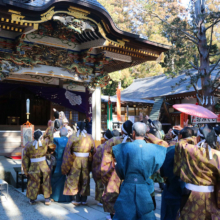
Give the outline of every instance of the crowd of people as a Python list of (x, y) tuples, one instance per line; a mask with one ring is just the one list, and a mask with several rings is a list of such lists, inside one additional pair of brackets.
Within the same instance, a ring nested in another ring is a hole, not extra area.
[(90, 194), (90, 171), (96, 184), (95, 198), (98, 205), (103, 207), (104, 211), (111, 214), (106, 219), (123, 220), (146, 220), (156, 219), (154, 212), (156, 205), (154, 190), (154, 182), (159, 182), (162, 191), (161, 220), (170, 220), (178, 219), (187, 220), (220, 220), (220, 127), (213, 127), (207, 124), (200, 128), (187, 126), (183, 128), (176, 126), (165, 135), (160, 121), (152, 121), (146, 116), (148, 123), (144, 123), (143, 114), (139, 122), (133, 123), (128, 120), (123, 123), (120, 132), (116, 130), (107, 130), (104, 135), (105, 142), (96, 148), (91, 134), (86, 133), (86, 122), (78, 122), (75, 130), (68, 126), (68, 121), (63, 112), (54, 111), (55, 120), (48, 123), (48, 127), (44, 134), (40, 130), (34, 131), (34, 140), (25, 146), (22, 162), (24, 172), (28, 177), (27, 194), (30, 204), (34, 204), (38, 194), (42, 193), (45, 198), (45, 204), (49, 205), (51, 201), (60, 202), (71, 202), (76, 206), (87, 204), (87, 198)]

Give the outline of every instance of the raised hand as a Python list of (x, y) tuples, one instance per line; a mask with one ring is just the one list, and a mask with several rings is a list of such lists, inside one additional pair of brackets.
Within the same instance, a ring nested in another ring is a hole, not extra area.
[(183, 128), (179, 125), (177, 125), (173, 127), (174, 129), (178, 130), (182, 130)]

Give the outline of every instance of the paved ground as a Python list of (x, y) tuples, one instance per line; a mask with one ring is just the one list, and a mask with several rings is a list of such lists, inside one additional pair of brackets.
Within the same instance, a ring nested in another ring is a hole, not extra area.
[[(44, 220), (48, 219), (59, 220), (70, 220), (68, 219), (79, 220), (85, 219), (92, 220), (105, 220), (105, 218), (109, 214), (104, 212), (102, 207), (97, 206), (97, 201), (95, 201), (95, 184), (92, 178), (91, 181), (91, 194), (88, 198), (88, 206), (79, 206), (75, 207), (74, 205), (67, 203), (58, 203), (54, 202), (49, 206), (44, 206), (44, 199), (42, 195), (38, 195), (37, 203), (34, 205), (29, 205), (28, 200), (25, 195), (25, 191), (23, 194), (20, 189), (17, 189), (10, 185), (9, 186), (9, 193), (7, 201), (4, 195), (6, 194), (6, 190), (5, 184), (0, 193), (0, 220)], [(160, 219), (161, 195), (161, 193), (156, 193), (157, 208), (155, 212), (157, 219)], [(156, 184), (155, 183), (155, 189), (158, 189)], [(0, 166), (2, 165), (0, 162)]]
[[(68, 219), (81, 220), (85, 219), (92, 220), (105, 220), (106, 215), (109, 214), (103, 211), (103, 208), (96, 205), (97, 203), (94, 198), (95, 194), (94, 193), (95, 185), (92, 179), (91, 184), (91, 196), (88, 197), (88, 206), (81, 206), (75, 207), (74, 205), (66, 203), (58, 203), (54, 202), (49, 206), (44, 206), (44, 200), (43, 196), (39, 195), (36, 205), (29, 205), (28, 200), (24, 194), (21, 190), (9, 185), (9, 195), (7, 201), (4, 195), (6, 193), (4, 189), (1, 194), (1, 200), (0, 198), (1, 203), (0, 208), (0, 220), (44, 220), (48, 219), (61, 220), (70, 220)], [(161, 194), (156, 192), (157, 206), (158, 209), (155, 212), (157, 219), (160, 219), (160, 214)]]

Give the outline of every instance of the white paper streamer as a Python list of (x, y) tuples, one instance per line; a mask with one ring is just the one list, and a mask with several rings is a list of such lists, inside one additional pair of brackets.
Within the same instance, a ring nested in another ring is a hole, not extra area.
[(211, 147), (206, 143), (204, 142), (207, 140), (204, 140), (200, 141), (197, 145), (198, 148), (200, 148), (198, 149), (203, 148), (203, 152), (204, 154), (207, 147), (208, 149), (209, 155), (209, 159), (212, 160), (213, 156), (212, 158), (212, 154)]
[(85, 138), (86, 136), (87, 132), (84, 128), (84, 130), (80, 131), (82, 130), (78, 130), (77, 132), (77, 136), (78, 138), (81, 132), (81, 136), (82, 134)]
[(35, 140), (33, 143), (33, 144), (35, 147), (35, 149), (38, 149), (38, 145), (40, 148), (42, 145), (42, 144), (41, 140), (40, 140), (42, 136), (38, 139), (40, 141)]

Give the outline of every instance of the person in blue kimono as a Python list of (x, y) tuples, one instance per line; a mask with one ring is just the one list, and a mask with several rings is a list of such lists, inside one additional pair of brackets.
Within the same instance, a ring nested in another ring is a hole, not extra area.
[(117, 199), (114, 207), (115, 213), (113, 220), (123, 220), (127, 219), (132, 220), (152, 220), (156, 219), (154, 212), (154, 205), (150, 193), (149, 188), (149, 184), (151, 184), (150, 177), (155, 172), (160, 169), (165, 159), (166, 153), (166, 147), (144, 142), (144, 138), (147, 131), (147, 127), (145, 123), (137, 122), (133, 124), (132, 136), (134, 141), (117, 145), (113, 147), (113, 153), (117, 162), (115, 167), (117, 174), (123, 182), (120, 189), (120, 193)]
[(179, 177), (175, 176), (173, 172), (174, 164), (175, 145), (167, 148), (166, 158), (163, 165), (160, 169), (160, 173), (162, 177), (166, 177), (166, 183), (162, 194), (161, 215), (161, 220), (175, 220), (177, 215), (178, 210), (180, 209), (182, 194), (183, 189), (185, 184), (181, 181)]
[(64, 126), (60, 131), (60, 138), (54, 138), (53, 140), (56, 145), (55, 155), (56, 161), (56, 166), (54, 167), (54, 171), (51, 177), (51, 181), (52, 189), (51, 199), (52, 199), (57, 202), (71, 202), (72, 200), (72, 196), (63, 195), (64, 186), (66, 178), (66, 176), (61, 174), (61, 169), (63, 154), (68, 141), (67, 134), (68, 136), (68, 131)]

